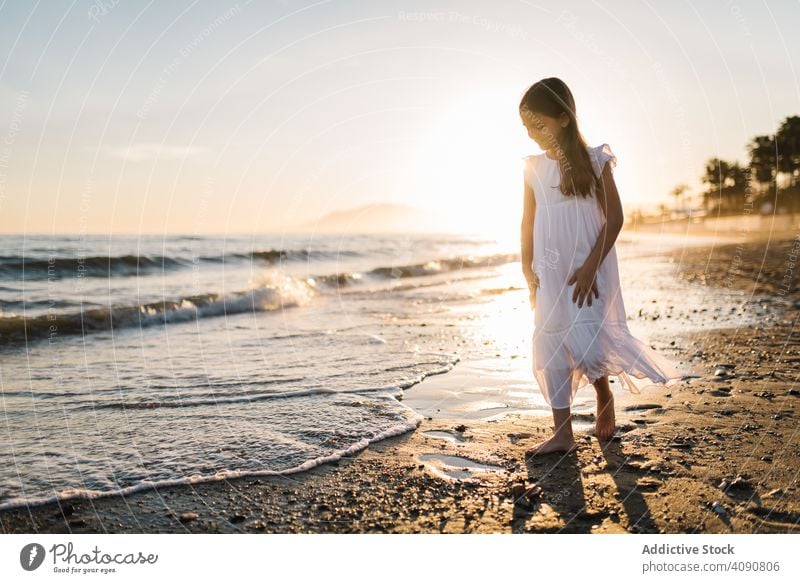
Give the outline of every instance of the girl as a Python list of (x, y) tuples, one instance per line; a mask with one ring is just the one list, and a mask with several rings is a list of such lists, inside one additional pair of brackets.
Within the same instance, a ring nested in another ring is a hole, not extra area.
[(614, 399), (608, 383), (608, 375), (618, 376), (634, 394), (640, 392), (628, 374), (641, 379), (646, 377), (663, 387), (667, 380), (683, 376), (672, 363), (632, 335), (627, 326), (614, 244), (623, 225), (623, 212), (612, 172), (617, 160), (607, 143), (589, 148), (578, 128), (573, 96), (564, 82), (552, 77), (541, 80), (530, 87), (521, 99), (519, 112), (528, 134), (545, 153), (525, 158), (524, 185), (524, 205), (521, 236), (522, 269), (529, 286), (531, 306), (534, 310), (533, 353), (533, 372), (545, 400), (551, 406), (554, 420), (554, 435), (526, 451), (526, 456), (555, 452), (572, 452), (576, 447), (572, 430), (570, 407), (576, 392), (589, 384), (594, 385), (597, 395), (596, 436), (600, 441), (610, 438), (615, 430)]

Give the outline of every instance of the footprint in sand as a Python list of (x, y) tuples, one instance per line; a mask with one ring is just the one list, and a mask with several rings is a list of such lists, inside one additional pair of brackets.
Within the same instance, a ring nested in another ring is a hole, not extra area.
[(645, 414), (657, 416), (665, 414), (665, 410), (662, 405), (649, 403), (643, 403), (623, 407), (623, 412), (642, 415)]
[(462, 445), (468, 440), (461, 435), (457, 433), (444, 430), (429, 430), (422, 433), (427, 436), (439, 439), (443, 439), (451, 442), (457, 445)]
[(533, 434), (525, 432), (518, 432), (516, 433), (508, 433), (507, 436), (509, 440), (512, 444), (516, 444), (521, 440), (527, 439), (533, 436)]
[(503, 467), (478, 462), (463, 457), (438, 454), (422, 454), (417, 457), (430, 470), (438, 476), (447, 479), (459, 480), (472, 478), (474, 473), (502, 473), (506, 471)]

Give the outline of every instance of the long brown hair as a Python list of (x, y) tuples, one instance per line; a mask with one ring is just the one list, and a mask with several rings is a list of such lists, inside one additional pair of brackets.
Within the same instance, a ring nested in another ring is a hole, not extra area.
[(569, 124), (562, 129), (558, 143), (554, 144), (559, 154), (557, 159), (561, 169), (561, 181), (560, 186), (563, 193), (568, 196), (577, 194), (586, 197), (592, 194), (594, 186), (599, 182), (595, 175), (588, 151), (588, 146), (578, 127), (574, 99), (567, 85), (560, 78), (550, 77), (541, 80), (533, 84), (522, 97), (519, 107), (521, 116), (530, 116), (538, 113), (557, 119), (563, 112), (569, 116)]

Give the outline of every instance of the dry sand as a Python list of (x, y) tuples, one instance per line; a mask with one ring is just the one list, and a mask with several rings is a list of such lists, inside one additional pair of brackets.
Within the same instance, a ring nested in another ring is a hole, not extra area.
[[(675, 251), (676, 273), (697, 285), (722, 286), (768, 295), (780, 309), (779, 316), (754, 327), (708, 331), (675, 338), (675, 352), (699, 372), (698, 377), (680, 380), (667, 391), (630, 395), (616, 390), (618, 432), (610, 442), (600, 443), (591, 435), (591, 418), (576, 419), (577, 451), (569, 455), (552, 454), (524, 462), (524, 451), (552, 430), (552, 419), (515, 413), (493, 420), (428, 419), (415, 431), (380, 442), (353, 456), (300, 474), (266, 478), (249, 478), (152, 490), (125, 497), (108, 497), (0, 512), (0, 525), (5, 533), (279, 532), (318, 533), (407, 532), (487, 533), (508, 532), (781, 533), (798, 532), (800, 449), (798, 421), (800, 353), (795, 326), (800, 299), (797, 288), (800, 265), (788, 272), (791, 253), (800, 247), (798, 240), (778, 240)], [(531, 496), (518, 496), (529, 487)]]

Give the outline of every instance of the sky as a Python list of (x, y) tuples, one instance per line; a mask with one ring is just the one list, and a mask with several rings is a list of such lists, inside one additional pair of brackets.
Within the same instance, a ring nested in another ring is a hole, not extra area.
[(792, 29), (800, 19), (800, 3), (795, 1), (735, 2), (413, 1), (188, 1), (154, 2), (121, 0), (0, 2), (0, 233), (280, 233), (290, 225), (312, 221), (332, 211), (379, 203), (409, 204), (449, 220), (447, 229), (517, 232), (522, 212), (522, 156), (541, 152), (527, 136), (517, 112), (520, 97), (533, 82), (552, 75), (564, 79), (574, 94), (580, 128), (590, 146), (607, 143), (618, 159), (615, 176), (625, 212), (674, 202), (668, 193), (681, 182), (698, 194), (705, 160), (713, 157), (746, 162), (746, 145), (753, 136), (772, 133), (786, 116), (800, 114), (800, 81), (792, 59), (800, 54), (800, 38)]

